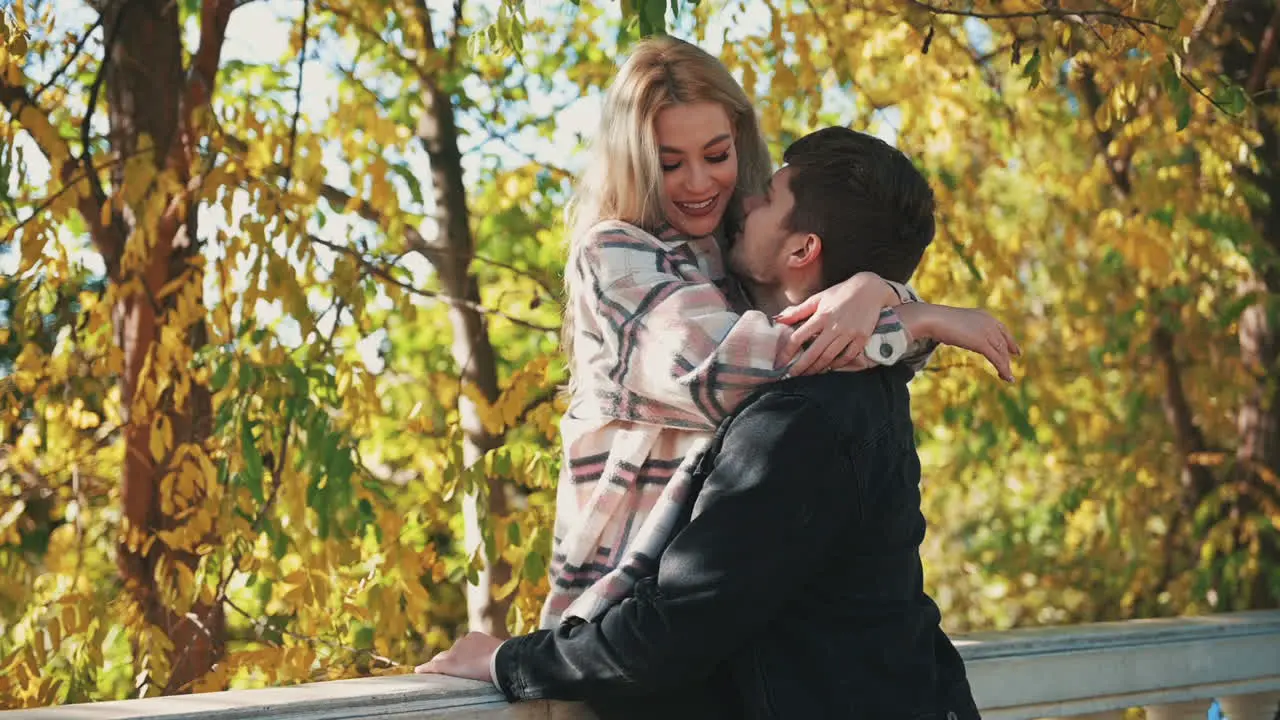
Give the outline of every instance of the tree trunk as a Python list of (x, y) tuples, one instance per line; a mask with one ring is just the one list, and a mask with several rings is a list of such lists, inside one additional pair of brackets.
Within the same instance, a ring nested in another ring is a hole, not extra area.
[[(451, 304), (449, 315), (453, 333), (452, 356), (464, 381), (476, 387), (488, 402), (494, 402), (499, 394), (495, 351), (488, 335), (486, 317), (476, 309), (480, 305), (479, 282), (469, 270), (474, 251), (452, 99), (436, 74), (423, 81), (422, 98), (424, 107), (416, 135), (429, 156), (438, 235), (434, 238), (425, 232), (426, 242), (417, 249), (425, 255), (439, 275), (447, 298), (465, 302)], [(493, 589), (510, 581), (512, 569), (500, 557), (494, 563), (485, 557), (477, 585), (467, 585), (468, 629), (507, 637), (506, 617), (510, 602), (495, 599)], [(506, 514), (507, 506), (503, 485), (495, 478), (485, 478), (486, 487), (466, 494), (463, 501), (466, 552), (483, 552), (482, 518)], [(464, 461), (469, 467), (503, 440), (485, 430), (475, 403), (463, 395), (458, 400), (460, 422), (464, 435)], [(418, 9), (425, 46), (420, 57), (437, 57), (430, 19), (424, 2), (419, 0)]]
[[(1257, 244), (1251, 248), (1253, 275), (1244, 282), (1240, 292), (1256, 294), (1257, 298), (1242, 314), (1239, 321), (1240, 358), (1255, 380), (1237, 415), (1238, 443), (1233, 477), (1239, 490), (1237, 513), (1257, 516), (1261, 498), (1280, 499), (1274, 480), (1280, 472), (1280, 323), (1277, 319), (1277, 301), (1280, 297), (1280, 137), (1270, 114), (1277, 104), (1276, 94), (1263, 91), (1266, 77), (1274, 67), (1280, 46), (1280, 7), (1263, 0), (1236, 0), (1228, 4), (1223, 19), (1234, 35), (1233, 42), (1223, 49), (1223, 69), (1257, 104), (1257, 126), (1263, 141), (1256, 151), (1263, 172), (1255, 176), (1243, 170), (1266, 198), (1252, 208)], [(1252, 581), (1244, 599), (1249, 607), (1274, 607), (1280, 600), (1280, 593), (1261, 572)], [(1262, 568), (1274, 568), (1280, 560), (1280, 549), (1273, 533), (1262, 533)]]
[[(175, 296), (161, 303), (154, 300), (163, 286), (189, 269), (187, 259), (199, 254), (194, 225), (195, 207), (188, 207), (186, 228), (138, 227), (143, 220), (136, 211), (136, 207), (113, 211), (111, 223), (101, 229), (149, 245), (138, 260), (126, 260), (123, 243), (100, 242), (113, 283), (118, 289), (137, 277), (143, 289), (121, 294), (113, 313), (116, 337), (123, 351), (121, 398), (125, 416), (125, 454), (121, 493), (126, 531), (118, 548), (118, 564), (125, 586), (148, 623), (158, 627), (174, 645), (165, 662), (168, 676), (146, 678), (146, 682), (159, 683), (165, 695), (183, 691), (212, 668), (224, 652), (225, 621), (220, 602), (213, 606), (197, 604), (181, 615), (164, 601), (161, 586), (176, 586), (177, 563), (195, 571), (199, 558), (187, 548), (168, 548), (163, 541), (145, 542), (159, 531), (174, 529), (179, 523), (164, 513), (159, 489), (173, 448), (188, 442), (205, 448), (212, 426), (211, 398), (206, 388), (195, 383), (179, 407), (170, 388), (151, 407), (141, 389), (156, 379), (143, 374)], [(141, 152), (148, 153), (157, 170), (176, 170), (187, 180), (182, 138), (186, 85), (177, 5), (170, 0), (115, 0), (103, 4), (104, 30), (110, 44), (104, 59), (105, 89), (109, 115), (111, 152), (116, 161), (110, 174), (116, 193), (125, 187), (125, 161)], [(158, 413), (166, 414), (173, 429), (173, 445), (165, 456), (154, 460), (151, 449), (152, 423)], [(183, 332), (193, 348), (207, 343), (205, 326), (200, 321)], [(187, 201), (166, 195), (163, 207)]]

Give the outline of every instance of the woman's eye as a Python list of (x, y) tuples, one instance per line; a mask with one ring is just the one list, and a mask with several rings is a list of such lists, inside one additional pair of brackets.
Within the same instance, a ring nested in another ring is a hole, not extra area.
[(663, 172), (671, 172), (679, 168), (681, 164), (677, 162), (673, 164), (661, 164), (661, 168)]
[(729, 157), (729, 151), (727, 150), (722, 153), (714, 156), (710, 156), (705, 159), (709, 162), (718, 164), (727, 161)]

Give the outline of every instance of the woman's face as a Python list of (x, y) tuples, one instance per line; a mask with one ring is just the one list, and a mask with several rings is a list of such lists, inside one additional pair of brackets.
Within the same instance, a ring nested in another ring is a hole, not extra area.
[(668, 221), (680, 232), (695, 237), (709, 235), (717, 229), (725, 214), (737, 183), (738, 161), (730, 119), (724, 107), (711, 101), (670, 106), (657, 115), (655, 130), (659, 147), (664, 189), (663, 210)]

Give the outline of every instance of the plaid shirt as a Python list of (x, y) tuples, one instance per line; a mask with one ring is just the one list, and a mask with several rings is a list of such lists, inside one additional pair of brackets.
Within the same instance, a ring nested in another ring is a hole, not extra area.
[[(550, 591), (540, 621), (546, 629), (571, 616), (590, 621), (627, 595), (637, 579), (653, 572), (690, 488), (693, 469), (719, 423), (761, 385), (784, 378), (791, 360), (783, 355), (791, 329), (746, 306), (743, 294), (726, 272), (721, 251), (714, 237), (689, 238), (668, 227), (655, 235), (623, 222), (606, 221), (595, 226), (570, 260), (570, 298), (575, 316), (573, 373), (576, 385), (561, 426), (565, 456), (559, 480)], [(868, 345), (879, 364), (893, 364), (904, 357), (919, 370), (927, 361), (934, 345), (926, 340), (909, 347), (906, 331), (888, 308)], [(903, 301), (919, 300), (908, 287), (893, 283)]]

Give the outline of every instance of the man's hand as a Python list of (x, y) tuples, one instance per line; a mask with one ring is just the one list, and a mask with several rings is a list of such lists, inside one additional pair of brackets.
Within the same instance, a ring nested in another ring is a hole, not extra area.
[(792, 335), (787, 351), (787, 357), (795, 357), (811, 338), (812, 343), (799, 357), (789, 371), (792, 376), (816, 374), (830, 369), (848, 367), (857, 362), (878, 323), (883, 307), (897, 306), (900, 301), (893, 289), (876, 274), (864, 271), (837, 285), (815, 294), (799, 305), (784, 309), (776, 318), (780, 322), (793, 326), (803, 321)]
[(490, 670), (492, 658), (502, 643), (499, 639), (482, 632), (470, 632), (461, 638), (448, 650), (433, 657), (427, 662), (416, 667), (415, 673), (434, 673), (489, 682), (492, 681)]
[(1012, 383), (1014, 379), (1011, 368), (1011, 357), (1021, 355), (1021, 350), (1004, 324), (982, 310), (934, 305), (926, 303), (907, 303), (898, 307), (897, 312), (910, 333), (916, 337), (927, 337), (944, 344), (966, 349), (980, 354), (987, 358), (1003, 380)]

